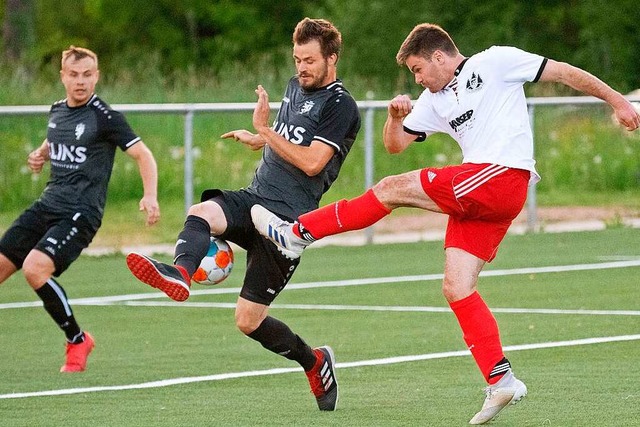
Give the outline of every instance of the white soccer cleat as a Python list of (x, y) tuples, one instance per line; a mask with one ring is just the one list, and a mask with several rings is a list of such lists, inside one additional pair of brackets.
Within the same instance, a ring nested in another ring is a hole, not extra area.
[(526, 396), (527, 392), (527, 388), (525, 384), (514, 376), (511, 370), (508, 370), (506, 374), (495, 384), (490, 386), (485, 389), (486, 397), (482, 408), (469, 422), (469, 424), (476, 425), (487, 423), (496, 417), (507, 405), (516, 403)]
[(311, 242), (296, 236), (293, 232), (293, 223), (288, 222), (281, 219), (270, 211), (259, 205), (253, 205), (251, 209), (251, 216), (255, 227), (260, 234), (274, 243), (279, 251), (288, 258), (293, 259), (299, 258), (303, 251)]

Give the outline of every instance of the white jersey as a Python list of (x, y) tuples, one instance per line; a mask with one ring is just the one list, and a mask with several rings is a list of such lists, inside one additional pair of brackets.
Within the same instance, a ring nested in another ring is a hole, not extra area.
[(547, 61), (544, 57), (512, 47), (494, 46), (467, 59), (459, 66), (452, 81), (444, 88), (435, 94), (426, 89), (416, 102), (411, 112), (403, 121), (405, 131), (418, 136), (417, 141), (422, 141), (431, 134), (443, 132), (452, 136), (461, 147), (464, 163), (489, 163), (531, 171), (531, 184), (540, 180), (533, 157), (533, 139), (523, 86), (525, 82), (537, 82)]

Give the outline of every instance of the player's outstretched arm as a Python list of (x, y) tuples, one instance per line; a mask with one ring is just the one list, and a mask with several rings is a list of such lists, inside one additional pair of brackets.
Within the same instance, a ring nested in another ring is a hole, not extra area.
[(540, 81), (550, 81), (564, 84), (588, 95), (594, 96), (603, 100), (609, 104), (614, 110), (615, 117), (621, 125), (630, 131), (637, 130), (640, 126), (640, 115), (630, 102), (625, 99), (623, 95), (613, 89), (601, 80), (589, 73), (579, 68), (563, 62), (548, 60), (544, 70), (540, 77)]
[(138, 141), (125, 152), (134, 159), (138, 165), (139, 171), (142, 179), (144, 192), (143, 198), (139, 201), (139, 211), (146, 211), (146, 225), (154, 225), (160, 218), (160, 210), (157, 198), (157, 165), (152, 153), (142, 141)]
[(226, 139), (231, 138), (242, 143), (254, 151), (259, 150), (263, 148), (265, 144), (265, 140), (258, 134), (254, 134), (246, 130), (242, 129), (243, 130), (236, 130), (224, 133), (220, 138)]

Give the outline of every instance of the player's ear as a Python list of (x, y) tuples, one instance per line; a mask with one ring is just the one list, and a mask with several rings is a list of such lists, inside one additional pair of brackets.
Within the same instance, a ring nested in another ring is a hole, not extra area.
[(327, 59), (328, 64), (331, 65), (336, 65), (338, 61), (338, 55), (334, 53), (330, 55), (329, 56)]

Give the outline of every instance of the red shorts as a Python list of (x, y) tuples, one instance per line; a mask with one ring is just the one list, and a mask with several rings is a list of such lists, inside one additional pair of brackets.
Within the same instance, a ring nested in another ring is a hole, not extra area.
[(494, 259), (500, 244), (513, 220), (521, 211), (526, 200), (530, 171), (492, 164), (477, 164), (467, 163), (462, 165), (423, 169), (420, 174), (422, 186), (425, 192), (449, 217), (445, 238), (444, 248), (453, 247), (462, 249), (488, 262)]

